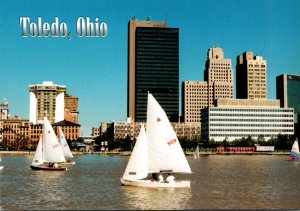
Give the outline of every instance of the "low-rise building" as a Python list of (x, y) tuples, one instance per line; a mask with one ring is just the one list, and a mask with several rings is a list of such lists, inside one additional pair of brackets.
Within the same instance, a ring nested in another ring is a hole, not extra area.
[(293, 108), (280, 108), (280, 104), (279, 100), (255, 99), (217, 99), (215, 103), (215, 107), (206, 108), (201, 110), (202, 116), (201, 127), (202, 137), (207, 140), (221, 141), (225, 140), (230, 141), (250, 136), (256, 138), (259, 136), (263, 136), (267, 141), (273, 136), (280, 134), (294, 135), (294, 112)]

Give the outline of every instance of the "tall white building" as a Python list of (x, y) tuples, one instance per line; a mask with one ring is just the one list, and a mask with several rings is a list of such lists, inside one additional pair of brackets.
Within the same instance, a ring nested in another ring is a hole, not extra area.
[(66, 90), (66, 85), (57, 85), (50, 81), (44, 81), (43, 84), (29, 85), (30, 99), (30, 114), (29, 121), (34, 124), (42, 123), (45, 116), (48, 118), (51, 123), (58, 122), (64, 120), (64, 97)]
[(218, 99), (216, 102), (216, 107), (206, 108), (202, 110), (202, 118), (201, 127), (202, 137), (207, 140), (222, 141), (224, 140), (231, 141), (245, 137), (251, 136), (252, 138), (256, 138), (259, 136), (263, 136), (267, 141), (273, 136), (280, 134), (294, 135), (294, 108), (280, 108), (280, 104), (279, 100), (253, 99)]

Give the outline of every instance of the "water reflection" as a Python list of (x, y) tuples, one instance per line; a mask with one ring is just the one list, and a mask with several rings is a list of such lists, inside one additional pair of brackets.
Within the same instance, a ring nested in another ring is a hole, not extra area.
[(125, 197), (126, 205), (125, 203), (127, 209), (151, 209), (155, 210), (160, 209), (186, 209), (190, 206), (188, 204), (191, 197), (192, 193), (190, 188), (176, 189), (175, 188), (171, 189), (167, 189), (153, 188), (154, 189), (146, 188), (139, 188), (127, 186), (123, 186), (121, 190)]

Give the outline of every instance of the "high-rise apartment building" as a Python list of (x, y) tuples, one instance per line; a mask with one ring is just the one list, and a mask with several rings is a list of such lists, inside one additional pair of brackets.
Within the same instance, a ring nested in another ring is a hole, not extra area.
[(34, 124), (42, 123), (45, 115), (51, 123), (53, 123), (64, 120), (64, 97), (66, 90), (66, 85), (57, 85), (50, 81), (44, 81), (43, 84), (29, 85), (30, 99), (30, 114), (29, 121)]
[(224, 58), (224, 54), (222, 48), (218, 47), (213, 47), (208, 50), (204, 73), (204, 81), (184, 81), (182, 84), (182, 113), (184, 122), (198, 123), (199, 124), (201, 120), (201, 114), (200, 110), (204, 108), (213, 106), (214, 101), (219, 98), (233, 98), (233, 80), (231, 63), (231, 59)]
[(267, 88), (266, 74), (267, 64), (265, 59), (264, 61), (262, 56), (253, 56), (253, 52), (245, 52), (237, 57), (236, 72), (236, 98), (241, 99), (267, 99), (267, 91), (266, 86)]
[(133, 18), (128, 22), (128, 78), (127, 109), (127, 115), (132, 121), (141, 122), (146, 120), (147, 96), (148, 91), (152, 93), (166, 112), (171, 121), (178, 121), (179, 105), (179, 28), (167, 28), (165, 21), (159, 22), (151, 21), (150, 19), (140, 21)]
[(297, 117), (300, 113), (300, 85), (300, 75), (288, 74), (283, 74), (276, 77), (276, 96), (280, 101), (280, 107), (285, 108), (294, 108), (295, 123), (296, 121), (297, 123)]

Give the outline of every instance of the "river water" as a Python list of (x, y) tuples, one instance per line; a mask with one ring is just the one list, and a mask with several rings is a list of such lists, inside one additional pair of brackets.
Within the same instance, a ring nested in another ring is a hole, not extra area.
[(69, 167), (67, 172), (32, 171), (29, 166), (34, 154), (0, 154), (2, 160), (0, 164), (5, 168), (0, 171), (0, 194), (1, 198), (0, 205), (2, 210), (65, 209), (73, 210), (134, 209), (300, 209), (300, 162), (289, 161), (287, 156), (261, 155), (213, 155), (196, 159), (187, 157), (193, 173), (182, 178), (191, 179), (191, 189), (151, 189), (122, 186), (119, 179), (122, 175), (128, 162), (129, 156), (116, 156), (93, 154), (75, 155), (76, 164)]

